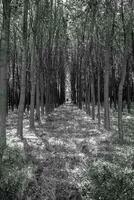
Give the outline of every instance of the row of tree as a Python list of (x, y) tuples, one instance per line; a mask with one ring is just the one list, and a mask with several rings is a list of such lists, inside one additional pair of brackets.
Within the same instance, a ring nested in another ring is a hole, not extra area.
[(0, 161), (2, 161), (2, 157), (6, 144), (6, 117), (9, 109), (18, 109), (17, 133), (23, 140), (23, 119), (24, 111), (26, 110), (30, 111), (30, 128), (34, 129), (34, 124), (35, 118), (40, 124), (40, 116), (44, 114), (44, 104), (45, 106), (45, 111), (47, 115), (56, 107), (65, 101), (65, 65), (67, 58), (67, 45), (68, 41), (67, 34), (67, 25), (63, 9), (63, 2), (58, 0), (57, 1), (49, 0), (46, 1), (42, 0), (3, 0), (0, 4), (0, 16), (1, 14), (0, 29), (1, 34), (0, 43), (0, 138)]
[[(72, 36), (74, 43), (70, 46), (71, 56), (71, 76), (72, 98), (73, 102), (77, 104), (81, 109), (82, 105), (82, 102), (85, 101), (87, 113), (92, 114), (92, 118), (95, 119), (95, 105), (98, 105), (97, 117), (99, 126), (101, 121), (100, 112), (100, 106), (104, 105), (104, 127), (108, 130), (110, 130), (110, 106), (118, 110), (118, 122), (119, 136), (120, 140), (123, 140), (123, 124), (122, 120), (123, 102), (127, 104), (128, 112), (131, 110), (131, 104), (134, 100), (134, 22), (134, 2), (131, 0), (109, 0), (101, 1), (95, 0), (93, 1), (80, 1), (78, 2), (74, 1), (69, 5), (72, 12), (71, 16), (70, 25)], [(90, 102), (92, 110), (90, 112)]]

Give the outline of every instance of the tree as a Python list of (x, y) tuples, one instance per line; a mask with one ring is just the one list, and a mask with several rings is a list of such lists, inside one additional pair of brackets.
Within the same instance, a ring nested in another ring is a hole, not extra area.
[(9, 43), (10, 25), (10, 14), (11, 8), (10, 6), (11, 0), (4, 0), (2, 1), (3, 7), (3, 21), (1, 34), (0, 47), (0, 138), (0, 168), (1, 166), (2, 158), (4, 150), (6, 146), (6, 124), (7, 106), (7, 84), (8, 72), (8, 68), (9, 58), (8, 60), (9, 54)]
[(17, 132), (20, 137), (23, 138), (23, 115), (24, 109), (25, 97), (26, 81), (26, 76), (27, 60), (28, 46), (27, 41), (27, 37), (28, 21), (28, 8), (29, 0), (24, 0), (23, 17), (23, 51), (22, 60), (21, 77), (21, 89), (19, 105), (18, 110), (18, 117)]
[[(119, 87), (118, 92), (118, 128), (120, 141), (123, 141), (123, 126), (122, 117), (123, 101), (123, 87), (125, 82), (126, 74), (126, 70), (128, 58), (129, 54), (130, 56), (129, 51), (130, 42), (131, 26), (132, 14), (132, 10), (131, 10), (130, 15), (128, 20), (127, 29), (126, 31), (126, 25), (124, 15), (124, 1), (122, 0), (121, 3), (121, 15), (122, 21), (123, 33), (124, 39), (123, 50), (123, 54), (121, 71)], [(130, 9), (132, 5), (132, 0), (130, 6)]]

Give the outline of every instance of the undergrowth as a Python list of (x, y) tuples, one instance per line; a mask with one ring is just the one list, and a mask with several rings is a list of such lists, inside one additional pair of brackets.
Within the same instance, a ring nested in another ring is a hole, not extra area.
[(133, 200), (134, 198), (134, 170), (127, 168), (122, 168), (118, 165), (115, 165), (111, 163), (99, 161), (95, 162), (97, 163), (92, 164), (92, 166), (90, 167), (88, 172), (83, 176), (82, 185), (82, 192), (83, 200)]
[(25, 157), (22, 153), (20, 149), (16, 147), (14, 148), (10, 148), (8, 147), (5, 151), (3, 159), (2, 172), (0, 179), (0, 200), (21, 200), (23, 197), (23, 193), (25, 190), (31, 177), (32, 171), (32, 166), (30, 163), (26, 163)]

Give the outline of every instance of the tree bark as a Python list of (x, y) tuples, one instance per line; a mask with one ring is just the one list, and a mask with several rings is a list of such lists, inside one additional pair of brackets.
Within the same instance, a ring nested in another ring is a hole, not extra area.
[(42, 71), (40, 76), (41, 84), (40, 88), (41, 94), (41, 114), (43, 117), (44, 113), (44, 82), (43, 71)]
[(104, 126), (106, 130), (110, 130), (110, 125), (109, 110), (109, 69), (110, 67), (109, 64), (110, 66), (109, 61), (109, 49), (110, 48), (106, 47), (105, 56), (105, 60), (104, 75)]
[[(10, 25), (10, 4), (11, 0), (4, 0), (2, 1), (3, 7), (3, 22), (1, 35), (0, 48), (0, 168), (1, 168), (2, 160), (3, 153), (6, 146), (6, 124), (7, 106), (7, 73), (8, 63), (9, 47), (9, 43)], [(1, 170), (0, 169), (0, 174), (1, 172)]]
[[(124, 16), (124, 1), (122, 0), (121, 3), (121, 13), (123, 29), (124, 33), (123, 32), (124, 36), (124, 47), (123, 60), (121, 72), (121, 77), (119, 85), (118, 94), (118, 128), (119, 138), (121, 142), (122, 142), (124, 138), (123, 129), (122, 113), (123, 101), (123, 88), (126, 76), (126, 71), (128, 56), (128, 45), (130, 41), (129, 40), (130, 38), (128, 34), (130, 34), (131, 28), (131, 26), (129, 26), (129, 28), (126, 33), (126, 26)], [(130, 15), (130, 23), (132, 19), (131, 18), (132, 16)]]
[(123, 88), (125, 80), (126, 74), (126, 56), (125, 56), (122, 68), (121, 77), (121, 78), (118, 91), (118, 126), (119, 138), (122, 143), (123, 139), (123, 129), (122, 114), (122, 108), (123, 104), (122, 102), (123, 92)]
[[(39, 71), (37, 71), (36, 80), (36, 119), (40, 125), (40, 87), (39, 86), (40, 82)], [(37, 70), (39, 70), (38, 68)]]
[[(92, 74), (91, 77), (91, 96), (92, 110), (92, 118), (94, 121), (95, 117), (95, 92), (94, 79), (94, 74)], [(92, 71), (92, 73), (93, 73), (93, 72)]]
[(11, 95), (12, 98), (11, 99), (11, 105), (12, 111), (14, 111), (15, 97), (15, 73), (16, 59), (16, 32), (15, 27), (13, 27), (14, 39), (13, 53), (12, 64), (12, 80)]
[(23, 117), (24, 109), (25, 97), (26, 81), (26, 76), (27, 60), (27, 27), (28, 21), (27, 23), (28, 13), (28, 8), (29, 0), (24, 0), (24, 4), (23, 17), (23, 53), (22, 57), (23, 57), (21, 73), (21, 89), (19, 105), (18, 110), (18, 117), (17, 132), (20, 137), (23, 138)]
[(100, 112), (100, 67), (98, 62), (98, 74), (97, 87), (98, 91), (97, 89), (98, 93), (97, 91), (98, 95), (97, 93), (98, 99), (98, 125), (100, 128), (100, 119), (101, 121)]
[(34, 129), (34, 113), (35, 97), (35, 84), (36, 86), (35, 80), (36, 82), (35, 73), (35, 68), (36, 64), (35, 66), (36, 61), (35, 54), (35, 47), (33, 39), (32, 38), (31, 52), (32, 50), (31, 55), (31, 69), (30, 73), (31, 81), (31, 91), (30, 106), (30, 128), (33, 129)]

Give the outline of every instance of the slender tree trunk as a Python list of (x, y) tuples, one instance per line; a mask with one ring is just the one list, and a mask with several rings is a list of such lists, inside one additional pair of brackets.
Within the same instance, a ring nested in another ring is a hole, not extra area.
[(110, 69), (109, 64), (110, 66), (109, 61), (109, 53), (108, 46), (105, 52), (105, 60), (104, 75), (104, 128), (105, 126), (106, 130), (110, 130), (110, 125), (109, 110), (109, 67)]
[(113, 102), (115, 110), (116, 110), (117, 99), (116, 86), (116, 82), (115, 73), (115, 69), (113, 66), (112, 71), (112, 88), (113, 86), (112, 91)]
[(98, 125), (100, 128), (100, 119), (101, 121), (100, 114), (100, 67), (98, 62), (98, 78), (97, 82), (98, 92), (98, 96), (97, 94), (98, 98)]
[(130, 93), (131, 90), (130, 83), (130, 77), (129, 79), (130, 75), (130, 71), (129, 73), (130, 70), (129, 65), (129, 60), (127, 63), (127, 70), (126, 74), (127, 84), (127, 109), (129, 114), (131, 111), (131, 99), (130, 95), (131, 91)]
[(88, 75), (88, 89), (87, 93), (88, 99), (87, 112), (87, 114), (91, 115), (89, 114), (91, 114), (90, 105), (90, 98), (91, 94), (90, 96), (91, 92), (90, 93), (91, 89), (91, 81), (89, 73)]
[(31, 69), (30, 73), (31, 81), (31, 91), (30, 106), (30, 128), (33, 129), (34, 129), (34, 113), (35, 97), (35, 87), (36, 83), (34, 82), (36, 82), (35, 73), (35, 65), (36, 61), (35, 54), (35, 47), (34, 42), (32, 39), (32, 43), (31, 47), (32, 45), (31, 52), (32, 50), (31, 55)]
[(78, 89), (79, 85), (79, 73), (77, 68), (76, 75), (76, 103), (78, 107), (79, 97), (79, 87)]
[[(92, 119), (94, 120), (95, 119), (95, 87), (94, 87), (94, 75), (92, 74), (92, 77), (91, 77), (91, 99), (92, 101), (91, 101), (92, 102)], [(93, 72), (92, 72), (93, 73)]]
[(40, 88), (41, 92), (41, 114), (43, 117), (44, 113), (44, 80), (43, 73), (42, 71), (40, 76), (41, 84)]
[[(82, 55), (80, 55), (80, 58), (77, 59), (79, 60), (78, 64), (79, 63), (79, 70), (78, 70), (78, 107), (81, 109), (82, 109), (82, 83), (81, 83), (81, 65), (82, 65)], [(81, 54), (81, 52), (80, 53)], [(80, 59), (80, 60), (79, 59)]]
[(76, 71), (75, 67), (76, 69), (75, 64), (73, 64), (72, 69), (73, 67), (71, 74), (71, 98), (73, 103), (76, 104)]
[[(3, 153), (6, 146), (6, 124), (7, 106), (7, 73), (8, 63), (9, 47), (9, 43), (10, 25), (10, 0), (4, 0), (2, 1), (3, 5), (3, 22), (1, 35), (0, 48), (0, 167), (1, 169), (2, 159)], [(0, 168), (0, 172), (1, 174), (1, 170)]]
[(37, 72), (36, 83), (36, 119), (40, 124), (40, 92), (39, 88), (41, 88), (39, 86), (40, 82), (39, 75), (39, 71)]
[[(122, 101), (123, 95), (123, 88), (125, 80), (126, 72), (126, 62), (125, 60), (122, 67), (121, 80), (119, 85), (118, 96), (118, 126), (119, 138), (122, 143), (123, 139), (123, 129), (122, 114), (122, 109), (123, 105)], [(126, 57), (125, 58), (126, 60)]]
[(12, 79), (12, 95), (11, 93), (12, 98), (11, 103), (12, 111), (14, 111), (15, 97), (14, 92), (15, 94), (15, 70), (16, 56), (16, 34), (15, 27), (13, 27), (14, 39), (13, 53), (12, 68), (12, 74), (13, 78)]
[(24, 4), (23, 21), (23, 57), (21, 73), (21, 89), (19, 105), (18, 110), (18, 119), (17, 130), (18, 136), (19, 134), (22, 139), (23, 137), (23, 117), (24, 109), (25, 97), (26, 81), (26, 75), (27, 59), (27, 27), (28, 21), (27, 23), (28, 13), (28, 6), (29, 0), (24, 0)]
[[(121, 71), (121, 77), (119, 85), (118, 94), (118, 128), (119, 138), (122, 143), (123, 139), (123, 136), (124, 138), (123, 131), (123, 125), (122, 116), (123, 100), (123, 88), (126, 76), (126, 71), (128, 55), (128, 47), (127, 45), (129, 44), (130, 37), (126, 37), (130, 35), (126, 35), (129, 34), (130, 34), (131, 26), (129, 26), (129, 28), (126, 33), (126, 26), (124, 16), (124, 1), (122, 0), (121, 3), (121, 12), (122, 22), (124, 34), (124, 50), (123, 61)], [(132, 16), (130, 15), (130, 23), (132, 19), (131, 18)], [(128, 44), (127, 43), (128, 41)]]
[(86, 112), (87, 114), (88, 104), (88, 76), (86, 68), (85, 70), (85, 74), (84, 72), (85, 80), (85, 104)]
[(110, 130), (110, 118), (109, 101), (109, 77), (112, 63), (110, 62), (113, 61), (109, 59), (111, 59), (112, 51), (112, 47), (114, 32), (115, 20), (115, 16), (114, 12), (111, 12), (111, 6), (110, 8), (111, 2), (107, 0), (106, 1), (106, 8), (105, 13), (106, 23), (105, 30), (105, 49), (104, 54), (105, 58), (104, 75), (104, 125), (105, 129)]
[[(94, 77), (94, 67), (95, 67), (93, 59), (93, 54), (90, 55), (91, 59), (90, 57), (91, 63), (91, 96), (92, 110), (92, 118), (94, 121), (95, 117), (95, 92)], [(92, 51), (91, 52), (92, 54)]]
[(97, 11), (96, 9), (97, 3), (96, 6), (93, 6), (93, 10), (91, 24), (91, 28), (90, 33), (91, 31), (91, 37), (89, 47), (90, 60), (91, 70), (91, 78), (90, 76), (91, 80), (91, 95), (92, 111), (92, 118), (94, 121), (95, 117), (95, 93), (94, 78), (93, 63), (93, 44), (94, 40), (93, 42), (93, 37), (95, 25), (95, 21), (96, 11)]
[(18, 109), (19, 104), (20, 92), (20, 81), (19, 77), (18, 66), (16, 66), (16, 72), (17, 80), (15, 90), (16, 92), (15, 96), (15, 100), (16, 108)]

